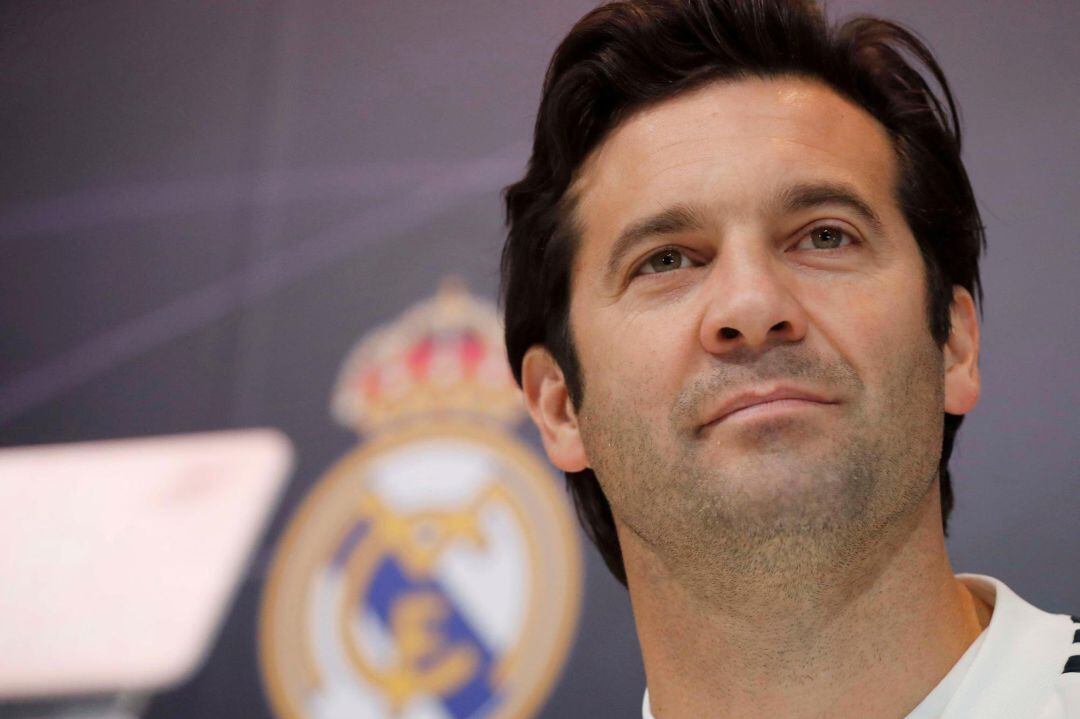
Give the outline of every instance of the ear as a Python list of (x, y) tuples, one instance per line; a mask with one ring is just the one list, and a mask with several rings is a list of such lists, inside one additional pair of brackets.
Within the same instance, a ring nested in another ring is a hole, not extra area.
[(950, 334), (944, 349), (945, 377), (945, 412), (957, 415), (967, 414), (975, 405), (980, 395), (980, 378), (978, 364), (979, 340), (979, 325), (973, 298), (966, 289), (956, 285), (950, 311)]
[(525, 354), (522, 365), (522, 385), (528, 410), (539, 431), (546, 453), (553, 464), (565, 472), (581, 471), (588, 466), (583, 444), (578, 431), (577, 417), (570, 400), (563, 372), (547, 348), (541, 345), (533, 345)]

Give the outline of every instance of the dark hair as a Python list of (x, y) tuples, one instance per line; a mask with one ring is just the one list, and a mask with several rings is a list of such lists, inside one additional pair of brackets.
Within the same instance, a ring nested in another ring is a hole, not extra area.
[[(535, 130), (533, 149), (525, 177), (505, 190), (509, 234), (502, 255), (502, 291), (508, 359), (520, 385), (523, 355), (531, 345), (544, 344), (562, 368), (574, 408), (580, 408), (585, 390), (569, 327), (570, 268), (578, 242), (567, 192), (577, 168), (614, 127), (634, 111), (714, 81), (752, 77), (794, 76), (819, 80), (863, 108), (887, 129), (901, 170), (896, 200), (920, 248), (928, 279), (928, 319), (933, 339), (942, 347), (949, 336), (953, 286), (965, 287), (982, 306), (978, 261), (985, 242), (983, 228), (960, 153), (959, 115), (942, 71), (924, 43), (900, 24), (861, 16), (830, 28), (822, 10), (815, 2), (795, 0), (626, 0), (601, 6), (582, 18), (558, 47), (547, 70)], [(615, 577), (627, 583), (611, 509), (592, 470), (566, 474), (580, 520)], [(945, 413), (940, 472), (942, 521), (944, 533), (954, 500), (947, 465), (962, 416)], [(911, 61), (926, 69), (940, 89), (940, 97)]]

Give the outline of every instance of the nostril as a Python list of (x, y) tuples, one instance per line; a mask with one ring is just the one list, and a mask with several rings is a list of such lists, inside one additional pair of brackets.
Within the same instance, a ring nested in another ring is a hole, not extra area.
[(730, 327), (725, 327), (720, 330), (721, 336), (725, 339), (729, 340), (737, 338), (740, 334), (738, 330)]
[(772, 330), (781, 331), (787, 330), (790, 326), (788, 321), (781, 321), (772, 327)]

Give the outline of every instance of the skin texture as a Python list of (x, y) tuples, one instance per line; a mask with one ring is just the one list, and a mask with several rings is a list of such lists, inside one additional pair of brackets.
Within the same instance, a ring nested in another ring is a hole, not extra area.
[[(654, 713), (660, 719), (709, 716), (746, 717), (905, 716), (937, 684), (989, 620), (990, 611), (953, 577), (942, 535), (937, 477), (944, 411), (965, 414), (978, 400), (978, 326), (970, 294), (954, 290), (951, 337), (939, 348), (928, 331), (925, 266), (896, 201), (897, 163), (887, 133), (870, 115), (821, 84), (795, 77), (716, 83), (640, 111), (615, 128), (580, 169), (572, 189), (581, 239), (572, 270), (570, 324), (586, 387), (579, 412), (570, 404), (561, 370), (542, 345), (529, 349), (522, 368), (527, 403), (552, 462), (565, 471), (593, 468), (614, 510)], [(743, 392), (765, 393), (778, 388), (797, 389), (815, 397), (753, 407), (721, 418), (724, 403)], [(782, 201), (797, 188), (830, 188), (796, 207)], [(626, 243), (626, 231), (665, 211), (664, 220)], [(838, 187), (859, 200), (877, 219), (834, 197)]]

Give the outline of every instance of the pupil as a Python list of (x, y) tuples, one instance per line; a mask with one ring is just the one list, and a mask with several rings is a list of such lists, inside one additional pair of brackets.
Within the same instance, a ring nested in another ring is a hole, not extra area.
[(840, 234), (831, 228), (820, 228), (815, 231), (816, 238), (819, 245), (824, 245), (828, 247), (834, 247), (838, 246), (841, 240)]
[(655, 256), (651, 261), (653, 268), (658, 271), (664, 271), (668, 269), (677, 268), (679, 265), (679, 253), (674, 250), (667, 250)]

